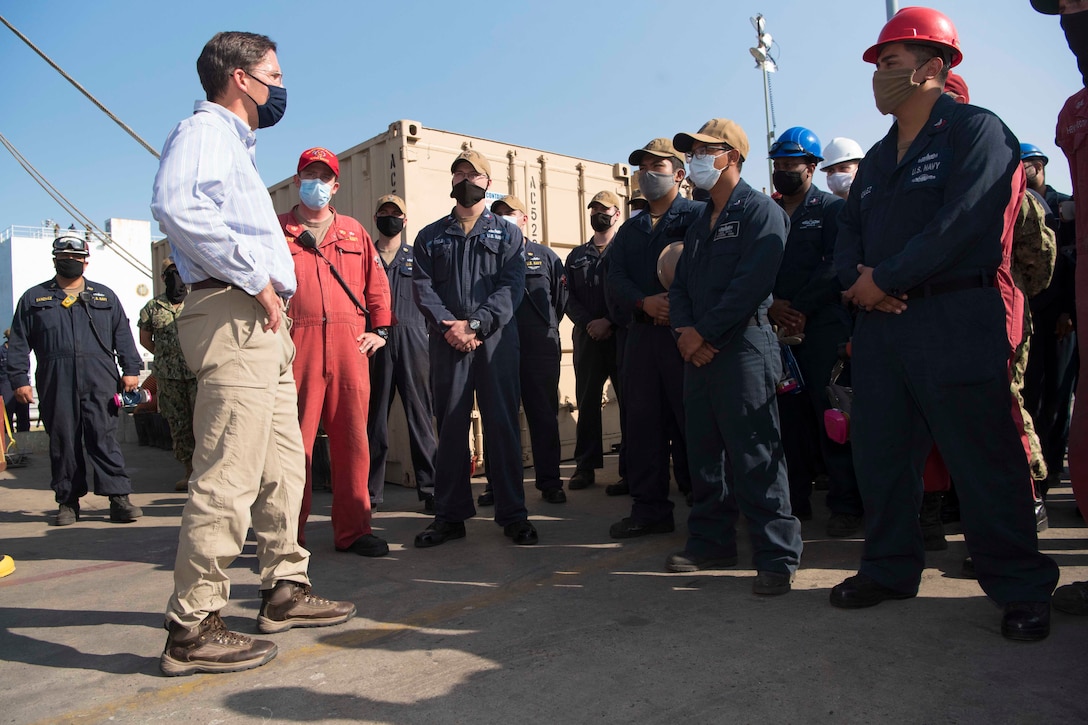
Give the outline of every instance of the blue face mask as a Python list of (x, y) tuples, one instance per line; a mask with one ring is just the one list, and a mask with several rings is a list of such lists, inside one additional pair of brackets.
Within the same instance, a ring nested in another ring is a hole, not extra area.
[(324, 183), (319, 179), (306, 179), (301, 181), (299, 192), (300, 199), (303, 204), (310, 209), (316, 211), (322, 209), (329, 204), (332, 196), (332, 185)]
[(267, 128), (276, 124), (284, 115), (287, 103), (287, 93), (285, 88), (266, 84), (247, 72), (247, 75), (263, 85), (269, 90), (268, 100), (263, 104), (258, 104), (250, 95), (250, 100), (254, 100), (257, 107), (258, 117), (258, 128)]

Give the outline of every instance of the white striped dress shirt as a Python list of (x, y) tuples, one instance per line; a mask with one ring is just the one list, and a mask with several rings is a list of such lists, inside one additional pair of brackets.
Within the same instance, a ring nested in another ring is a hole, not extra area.
[(153, 189), (152, 213), (172, 246), (173, 257), (183, 281), (190, 284), (213, 277), (256, 295), (270, 282), (278, 293), (286, 297), (294, 294), (296, 283), (293, 263), (270, 197), (255, 165), (255, 134), (240, 117), (215, 102), (198, 101), (193, 115), (179, 123), (165, 142)]

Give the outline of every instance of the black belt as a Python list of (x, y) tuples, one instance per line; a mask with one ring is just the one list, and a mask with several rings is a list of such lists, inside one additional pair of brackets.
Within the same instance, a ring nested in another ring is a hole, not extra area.
[(196, 282), (190, 285), (190, 290), (192, 291), (210, 289), (221, 289), (235, 286), (229, 283), (213, 278), (207, 278), (207, 279)]
[(917, 299), (943, 294), (971, 289), (994, 287), (994, 277), (986, 272), (966, 277), (944, 281), (923, 284), (909, 290), (905, 293), (908, 300)]

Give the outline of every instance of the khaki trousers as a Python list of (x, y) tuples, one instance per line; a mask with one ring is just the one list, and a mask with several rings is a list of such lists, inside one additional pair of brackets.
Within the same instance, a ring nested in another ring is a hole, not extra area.
[(277, 333), (262, 331), (266, 313), (256, 299), (235, 288), (191, 291), (177, 325), (184, 357), (197, 376), (197, 392), (193, 423), (196, 444), (188, 500), (183, 510), (174, 573), (174, 589), (166, 617), (190, 628), (228, 603), (230, 584), (226, 570), (241, 551), (251, 524), (255, 535), (262, 590), (272, 588), (277, 580), (290, 580), (306, 584), (309, 552), (298, 544), (298, 523), (305, 478), (305, 466), (292, 365), (295, 353), (286, 318)]

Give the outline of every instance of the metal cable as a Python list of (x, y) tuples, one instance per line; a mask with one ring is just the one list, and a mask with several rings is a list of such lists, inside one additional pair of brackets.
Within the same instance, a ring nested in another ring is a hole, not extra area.
[(125, 262), (147, 277), (153, 279), (153, 274), (150, 268), (120, 245), (96, 225), (50, 183), (14, 146), (4, 135), (0, 132), (0, 142), (32, 178), (65, 210), (90, 230), (104, 243), (104, 247), (115, 253)]
[(67, 73), (23, 34), (7, 21), (4, 17), (0, 15), (0, 21), (14, 33), (43, 59), (75, 87), (85, 96), (157, 159), (161, 158), (160, 154), (133, 130), (108, 109), (78, 82)]

